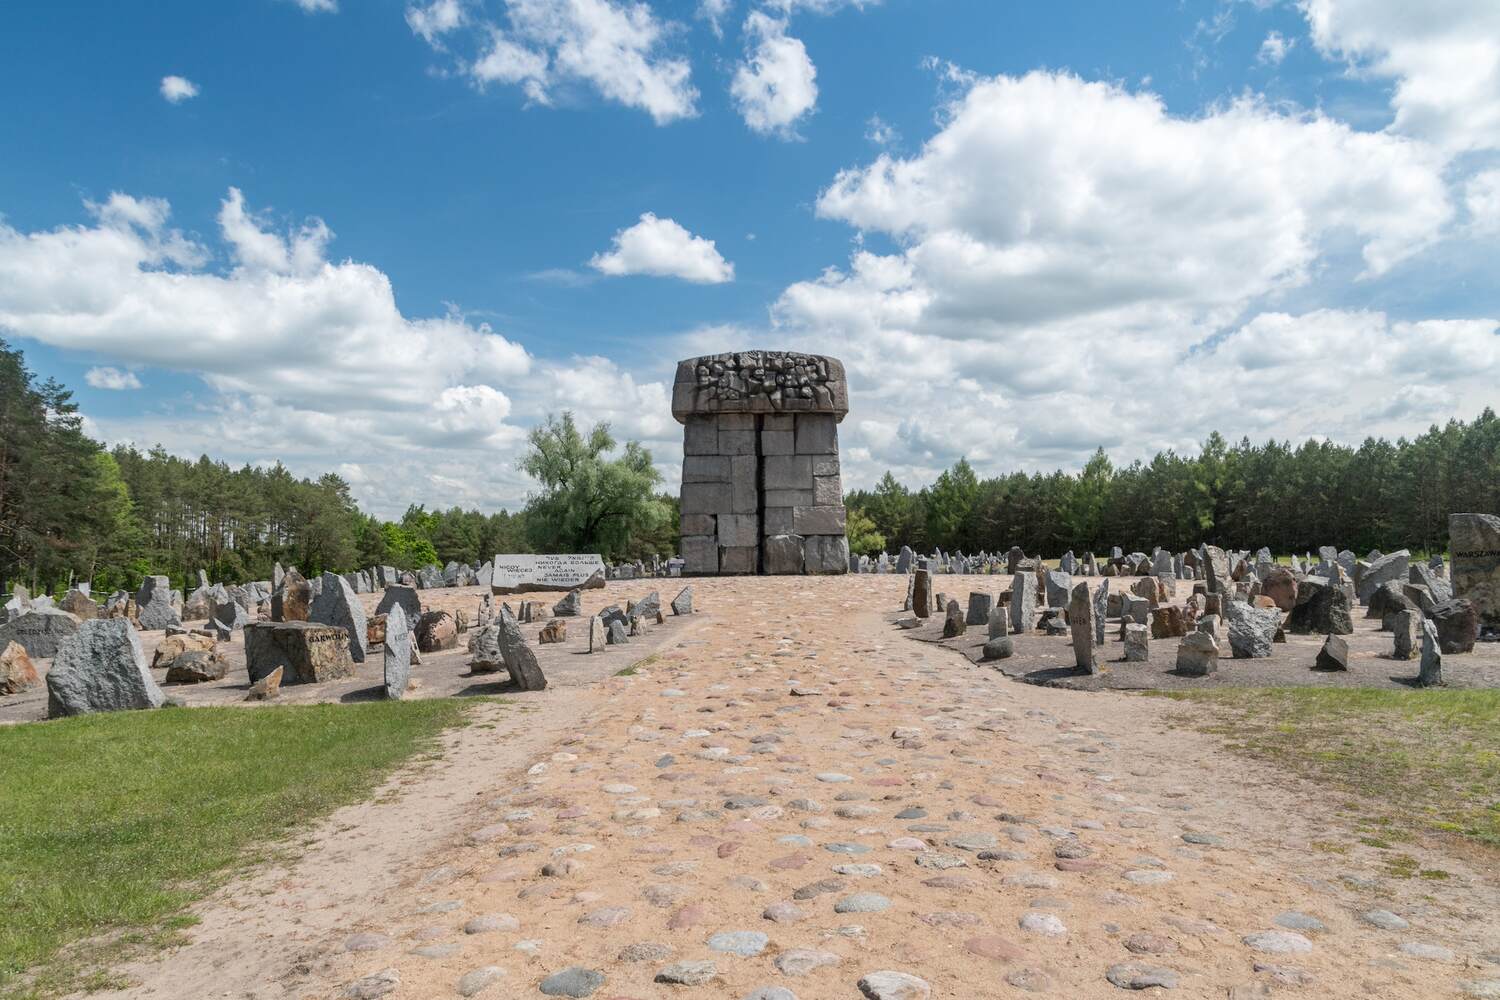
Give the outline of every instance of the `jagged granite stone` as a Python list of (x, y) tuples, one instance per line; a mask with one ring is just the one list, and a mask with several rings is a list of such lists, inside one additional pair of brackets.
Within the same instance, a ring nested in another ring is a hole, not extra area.
[(308, 610), (308, 621), (336, 626), (346, 630), (350, 638), (349, 647), (351, 659), (357, 663), (364, 662), (367, 656), (368, 619), (362, 604), (345, 577), (327, 571), (321, 576), (322, 584), (321, 590)]
[(1315, 660), (1315, 668), (1324, 671), (1348, 671), (1348, 642), (1340, 636), (1330, 634), (1326, 639)]
[(80, 626), (80, 621), (76, 616), (59, 608), (39, 607), (32, 601), (30, 610), (23, 611), (0, 627), (0, 651), (13, 642), (23, 647), (31, 658), (40, 659), (53, 657), (64, 642), (76, 633)]
[(687, 615), (693, 613), (693, 590), (691, 586), (687, 586), (671, 601), (671, 607), (674, 615)]
[(538, 663), (534, 652), (526, 643), (519, 623), (509, 611), (502, 606), (499, 623), (499, 641), (504, 662), (513, 682), (522, 690), (544, 690), (548, 684)]
[(170, 626), (181, 626), (181, 617), (177, 608), (173, 607), (171, 588), (167, 576), (149, 576), (144, 579), (136, 597), (137, 619), (142, 629), (149, 630), (163, 630)]
[(1425, 687), (1442, 685), (1442, 654), (1438, 630), (1432, 621), (1424, 619), (1422, 623), (1423, 635), (1421, 658), (1417, 685)]
[(414, 587), (396, 584), (386, 587), (375, 613), (378, 615), (387, 613), (394, 603), (400, 602), (409, 623), (415, 623), (420, 617), (422, 613), (421, 599)]
[(1342, 586), (1331, 585), (1326, 578), (1309, 576), (1300, 581), (1297, 604), (1286, 618), (1285, 629), (1292, 634), (1327, 634), (1348, 635), (1354, 633), (1348, 592)]
[(556, 617), (575, 617), (581, 615), (581, 590), (573, 589), (554, 605), (551, 613)]
[(1457, 598), (1434, 606), (1429, 619), (1436, 628), (1441, 653), (1452, 654), (1472, 652), (1478, 635), (1479, 619), (1477, 609), (1472, 601), (1464, 598)]
[(1368, 604), (1375, 591), (1383, 584), (1393, 581), (1399, 585), (1408, 582), (1409, 572), (1410, 554), (1408, 550), (1403, 549), (1396, 552), (1380, 556), (1372, 560), (1367, 568), (1359, 574), (1356, 583), (1357, 597), (1363, 603)]
[(57, 718), (98, 712), (156, 708), (165, 703), (165, 697), (151, 676), (136, 630), (125, 619), (95, 619), (81, 624), (69, 639), (58, 649), (46, 678), (49, 696), (48, 718)]
[(1226, 606), (1226, 614), (1228, 621), (1228, 640), (1234, 658), (1262, 658), (1270, 656), (1275, 635), (1280, 625), (1281, 614), (1274, 608), (1257, 608), (1236, 600), (1229, 600)]

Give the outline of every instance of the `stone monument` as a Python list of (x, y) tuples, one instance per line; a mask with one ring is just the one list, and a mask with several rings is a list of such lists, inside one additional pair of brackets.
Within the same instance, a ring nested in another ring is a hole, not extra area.
[(836, 427), (848, 411), (847, 386), (842, 363), (828, 357), (776, 351), (749, 351), (707, 356), (679, 362), (673, 389), (673, 416), (686, 427), (681, 495), (681, 544), (686, 574), (847, 574), (849, 559)]

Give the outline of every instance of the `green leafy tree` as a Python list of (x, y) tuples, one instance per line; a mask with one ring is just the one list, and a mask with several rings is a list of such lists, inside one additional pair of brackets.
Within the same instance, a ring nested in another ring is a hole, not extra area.
[(862, 511), (855, 509), (848, 512), (846, 523), (846, 533), (850, 550), (853, 554), (874, 556), (885, 550), (886, 542), (885, 536), (877, 530), (875, 522)]
[(952, 468), (943, 472), (928, 491), (926, 509), (928, 531), (932, 541), (943, 548), (977, 550), (979, 541), (972, 515), (980, 495), (979, 483), (976, 475), (966, 459), (960, 459)]
[(652, 464), (650, 453), (637, 442), (627, 442), (618, 457), (611, 457), (617, 446), (607, 423), (597, 424), (586, 436), (580, 432), (570, 411), (557, 418), (549, 415), (545, 423), (529, 432), (529, 449), (519, 465), (542, 487), (530, 496), (526, 508), (526, 532), (533, 547), (540, 552), (598, 552), (609, 560), (625, 556), (633, 539), (659, 532), (671, 511), (654, 493), (662, 478)]
[(1060, 515), (1065, 536), (1064, 543), (1090, 549), (1097, 547), (1102, 539), (1103, 518), (1109, 502), (1114, 469), (1112, 463), (1101, 446), (1088, 461), (1078, 477), (1067, 485)]

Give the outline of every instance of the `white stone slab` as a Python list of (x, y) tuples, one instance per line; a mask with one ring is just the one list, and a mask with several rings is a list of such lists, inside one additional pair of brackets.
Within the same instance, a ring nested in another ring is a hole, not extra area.
[(497, 595), (545, 591), (603, 588), (605, 581), (605, 566), (599, 554), (512, 554), (496, 556), (493, 563), (493, 574), (490, 583), (492, 592)]

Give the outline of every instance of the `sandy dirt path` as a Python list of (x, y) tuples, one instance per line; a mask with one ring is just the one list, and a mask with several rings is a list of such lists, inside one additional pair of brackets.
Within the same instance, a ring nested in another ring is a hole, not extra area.
[[(292, 869), (230, 888), (202, 907), (193, 945), (127, 971), (142, 983), (128, 995), (159, 997), (496, 997), (703, 998), (1114, 997), (1138, 987), (1153, 995), (1248, 998), (1271, 996), (1415, 998), (1500, 995), (1500, 894), (1494, 881), (1440, 850), (1411, 849), (1422, 865), (1451, 873), (1444, 883), (1392, 878), (1338, 821), (1334, 796), (1221, 750), (1218, 741), (1172, 722), (1181, 705), (1116, 693), (1085, 693), (1023, 685), (947, 650), (909, 639), (885, 619), (904, 593), (904, 577), (695, 581), (699, 601), (717, 620), (668, 646), (640, 673), (569, 691), (534, 713), (459, 732), (444, 762), (407, 775), (393, 796), (336, 815)], [(947, 590), (994, 589), (995, 579), (943, 578)], [(394, 809), (381, 820), (356, 821), (364, 810)], [(1330, 842), (1347, 844), (1343, 855), (1313, 848)]]

